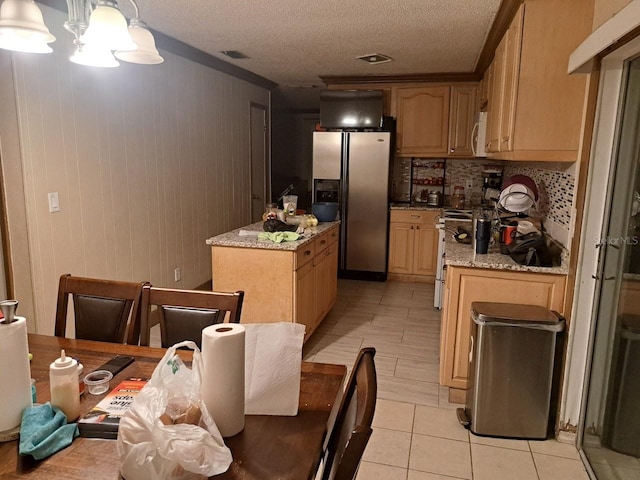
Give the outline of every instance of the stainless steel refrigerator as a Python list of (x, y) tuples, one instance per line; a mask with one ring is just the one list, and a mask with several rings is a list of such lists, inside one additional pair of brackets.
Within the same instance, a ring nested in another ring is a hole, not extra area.
[(389, 171), (392, 138), (390, 132), (313, 132), (313, 177), (314, 181), (313, 196), (314, 202), (332, 197), (327, 191), (327, 185), (334, 185), (338, 192), (333, 197), (338, 199), (341, 224), (339, 263), (339, 272), (341, 277), (385, 280), (387, 270)]

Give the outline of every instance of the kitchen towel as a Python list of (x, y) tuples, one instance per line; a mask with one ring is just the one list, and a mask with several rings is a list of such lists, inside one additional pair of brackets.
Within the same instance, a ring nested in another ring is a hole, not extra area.
[(305, 329), (304, 325), (286, 322), (279, 323), (245, 324), (245, 362), (246, 366), (245, 377), (245, 413), (260, 415), (286, 415), (293, 416), (297, 415), (299, 403), (302, 351)]
[(245, 329), (243, 325), (231, 323), (224, 323), (206, 327), (202, 332), (202, 357), (204, 370), (201, 387), (202, 399), (223, 437), (230, 437), (244, 430), (245, 371)]
[(0, 432), (12, 429), (20, 425), (22, 417), (22, 413), (25, 408), (32, 406), (31, 388), (27, 328), (26, 319), (22, 317), (15, 317), (15, 321), (9, 324), (0, 323), (0, 352), (7, 363), (4, 368), (0, 368), (0, 384), (3, 390), (0, 396)]
[(19, 454), (24, 455), (30, 455), (37, 460), (43, 459), (69, 446), (79, 434), (76, 423), (67, 424), (67, 419), (62, 410), (47, 403), (25, 409), (22, 418), (19, 447)]
[(275, 243), (281, 243), (285, 241), (297, 241), (300, 237), (299, 233), (293, 232), (280, 231), (278, 232), (263, 232), (258, 235), (258, 240), (269, 240)]

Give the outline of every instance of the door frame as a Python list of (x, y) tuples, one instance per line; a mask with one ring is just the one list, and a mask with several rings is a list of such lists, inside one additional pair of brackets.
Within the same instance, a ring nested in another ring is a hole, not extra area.
[(640, 36), (603, 58), (601, 63), (599, 88), (591, 158), (589, 164), (588, 181), (585, 202), (584, 222), (581, 233), (573, 311), (564, 381), (560, 416), (561, 424), (577, 425), (577, 445), (581, 449), (591, 362), (595, 332), (595, 322), (598, 309), (599, 274), (601, 251), (599, 244), (607, 224), (611, 198), (610, 192), (617, 153), (617, 139), (619, 130), (621, 101), (625, 97), (622, 88), (625, 61), (640, 54)]
[[(253, 142), (254, 138), (253, 123), (253, 113), (254, 109), (261, 110), (264, 112), (265, 125), (264, 134), (264, 187), (263, 191), (264, 195), (263, 204), (266, 204), (271, 197), (271, 171), (270, 128), (269, 107), (259, 103), (252, 101), (249, 104), (249, 130), (250, 134), (249, 143), (250, 149), (249, 188), (251, 196), (253, 193), (253, 153)], [(254, 216), (253, 207), (253, 199), (249, 198), (250, 212), (250, 217), (253, 221)]]

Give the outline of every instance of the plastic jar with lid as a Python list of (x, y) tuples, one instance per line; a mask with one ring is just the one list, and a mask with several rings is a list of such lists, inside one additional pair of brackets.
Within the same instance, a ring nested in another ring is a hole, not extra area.
[(78, 368), (78, 362), (71, 357), (66, 356), (65, 351), (62, 349), (60, 357), (50, 364), (49, 376), (50, 382), (51, 404), (61, 409), (66, 416), (68, 421), (71, 422), (79, 417), (80, 411), (79, 381)]
[(461, 209), (465, 207), (465, 200), (464, 187), (459, 185), (454, 187), (452, 196), (451, 197), (451, 207), (454, 208)]

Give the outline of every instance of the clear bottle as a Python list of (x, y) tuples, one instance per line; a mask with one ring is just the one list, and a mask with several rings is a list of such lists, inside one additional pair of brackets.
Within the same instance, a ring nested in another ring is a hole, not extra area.
[(465, 200), (464, 187), (458, 185), (454, 187), (453, 192), (450, 203), (452, 208), (459, 209), (463, 209), (465, 206)]
[(80, 403), (78, 366), (78, 362), (73, 358), (66, 356), (65, 351), (62, 349), (60, 357), (50, 364), (49, 377), (50, 382), (51, 404), (61, 409), (66, 416), (68, 421), (71, 422), (78, 418), (80, 413)]

